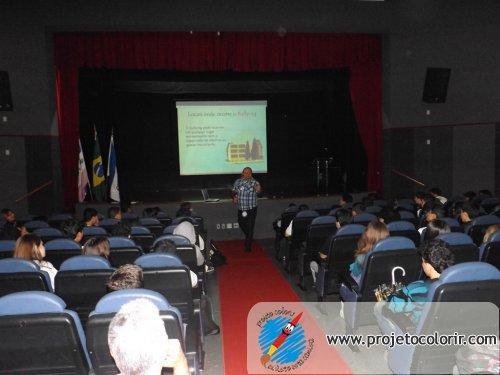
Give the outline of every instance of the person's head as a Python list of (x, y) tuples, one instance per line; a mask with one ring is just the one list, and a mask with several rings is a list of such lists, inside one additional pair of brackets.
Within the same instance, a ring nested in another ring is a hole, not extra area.
[(416, 205), (421, 208), (424, 206), (428, 199), (428, 196), (423, 192), (416, 192), (413, 199)]
[(165, 360), (169, 353), (169, 345), (168, 336), (165, 330), (164, 323), (159, 314), (159, 309), (149, 300), (144, 298), (140, 298), (127, 303), (121, 307), (112, 320), (108, 330), (108, 343), (111, 354), (121, 374), (126, 375), (136, 375), (143, 374), (147, 375), (160, 374)]
[(445, 222), (441, 220), (437, 219), (430, 221), (427, 225), (424, 234), (424, 241), (428, 241), (433, 239), (440, 235), (451, 232), (449, 225)]
[(87, 226), (97, 226), (99, 223), (98, 212), (94, 208), (90, 208), (90, 207), (85, 209), (83, 213), (83, 217), (84, 221)]
[(143, 217), (148, 218), (155, 218), (159, 211), (159, 208), (157, 207), (148, 207), (143, 210)]
[(339, 228), (350, 223), (352, 219), (352, 217), (349, 210), (345, 209), (338, 209), (335, 213), (337, 228)]
[(435, 239), (423, 243), (419, 250), (422, 258), (422, 268), (427, 277), (431, 279), (437, 279), (444, 270), (454, 264), (454, 253), (447, 247), (445, 242), (440, 240)]
[(429, 190), (429, 194), (434, 197), (442, 196), (442, 192), (439, 188), (435, 187)]
[(300, 211), (309, 210), (309, 206), (306, 204), (300, 204), (298, 207), (298, 211)]
[(463, 204), (458, 212), (459, 216), (459, 220), (463, 223), (467, 223), (470, 222), (476, 217), (480, 215), (480, 207), (476, 204), (468, 201), (463, 203)]
[(131, 264), (127, 264), (119, 267), (110, 277), (106, 285), (109, 292), (125, 289), (135, 289), (143, 287), (143, 273), (142, 268), (136, 265)]
[(342, 207), (343, 207), (353, 202), (353, 198), (352, 195), (346, 192), (347, 193), (343, 193), (340, 198), (340, 202), (339, 202)]
[(119, 237), (125, 237), (129, 238), (131, 234), (132, 229), (129, 223), (121, 221), (120, 222), (113, 226), (110, 230), (112, 236)]
[(425, 211), (425, 218), (426, 222), (430, 222), (437, 219), (444, 217), (445, 212), (441, 205), (432, 205), (427, 209)]
[(192, 206), (190, 202), (182, 202), (180, 205), (179, 209), (177, 210), (176, 215), (178, 217), (187, 216), (191, 216), (192, 214)]
[(355, 203), (352, 207), (351, 211), (351, 215), (354, 216), (358, 215), (364, 212), (365, 208), (365, 206), (361, 203)]
[(191, 202), (187, 202), (186, 200), (186, 202), (182, 202), (180, 205), (180, 209), (187, 212), (190, 211), (192, 211), (192, 207)]
[(473, 202), (476, 197), (476, 193), (473, 191), (468, 191), (463, 194), (463, 195), (466, 201), (468, 201)]
[(41, 239), (38, 235), (34, 234), (25, 234), (17, 239), (15, 246), (13, 257), (18, 258), (29, 260), (36, 260), (41, 261), (45, 256), (45, 248)]
[(361, 236), (358, 242), (357, 250), (355, 251), (355, 255), (365, 254), (370, 251), (377, 242), (389, 236), (389, 232), (385, 224), (377, 220), (370, 222), (365, 230)]
[(153, 251), (159, 253), (175, 253), (177, 249), (175, 244), (171, 241), (166, 239), (162, 239), (164, 240), (157, 241), (154, 246)]
[(108, 259), (110, 255), (110, 245), (109, 240), (105, 237), (93, 237), (88, 239), (83, 246), (82, 251), (82, 255), (93, 255), (102, 257)]
[(13, 223), (16, 221), (16, 217), (14, 212), (10, 209), (9, 208), (5, 208), (1, 210), (1, 212), (4, 218), (7, 222)]
[(121, 220), (122, 218), (122, 212), (119, 206), (113, 206), (108, 209), (108, 217), (112, 219)]
[(248, 179), (252, 178), (252, 174), (253, 172), (251, 168), (250, 167), (246, 167), (242, 170), (242, 174), (241, 175), (243, 179)]
[(399, 211), (396, 210), (387, 206), (382, 209), (378, 215), (380, 221), (386, 224), (388, 224), (391, 222), (400, 220), (401, 218)]
[(488, 242), (492, 235), (497, 232), (500, 231), (500, 224), (493, 224), (495, 225), (490, 225), (485, 231), (483, 239), (483, 243), (484, 243)]
[(482, 189), (484, 190), (479, 190), (478, 193), (479, 196), (484, 199), (485, 198), (491, 198), (493, 196), (491, 191), (486, 189)]
[(79, 243), (82, 240), (83, 236), (83, 224), (74, 219), (70, 219), (63, 221), (60, 226), (61, 231), (68, 237)]

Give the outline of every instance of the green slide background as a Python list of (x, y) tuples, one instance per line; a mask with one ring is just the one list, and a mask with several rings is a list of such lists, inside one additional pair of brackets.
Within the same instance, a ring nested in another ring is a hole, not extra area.
[[(267, 101), (252, 101), (234, 102), (177, 102), (179, 157), (180, 175), (231, 174), (240, 173), (245, 166), (250, 166), (257, 173), (267, 173), (266, 109)], [(231, 163), (227, 161), (227, 143), (244, 143), (248, 141), (251, 149), (253, 138), (259, 139), (262, 145), (263, 161), (248, 161), (240, 163)]]

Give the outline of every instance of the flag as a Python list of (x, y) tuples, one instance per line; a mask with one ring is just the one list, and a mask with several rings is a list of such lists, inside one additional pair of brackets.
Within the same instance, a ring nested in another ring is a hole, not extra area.
[(89, 184), (89, 181), (85, 162), (83, 153), (80, 138), (79, 141), (79, 149), (78, 172), (78, 201), (82, 203), (85, 199), (87, 192), (87, 188)]
[(97, 137), (97, 133), (94, 128), (94, 151), (92, 165), (93, 178), (92, 179), (92, 188), (94, 195), (94, 199), (97, 201), (104, 201), (106, 198), (106, 188), (104, 172), (101, 154), (99, 144)]
[(120, 198), (118, 181), (118, 177), (116, 159), (116, 155), (115, 151), (113, 133), (112, 132), (111, 136), (109, 149), (107, 175), (110, 185), (109, 196), (113, 201), (120, 202)]

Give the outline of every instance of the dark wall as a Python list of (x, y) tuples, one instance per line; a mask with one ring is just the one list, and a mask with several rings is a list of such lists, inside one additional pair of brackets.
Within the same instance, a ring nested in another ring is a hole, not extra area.
[[(272, 31), (282, 27), (291, 32), (329, 32), (378, 33), (384, 34), (383, 56), (384, 128), (414, 127), (453, 124), (494, 123), (500, 121), (500, 72), (497, 68), (500, 52), (497, 46), (500, 40), (500, 2), (493, 0), (440, 1), (436, 0), (389, 0), (381, 2), (343, 0), (335, 1), (307, 1), (303, 0), (259, 1), (233, 0), (153, 1), (143, 2), (128, 0), (113, 2), (90, 0), (63, 1), (59, 0), (5, 0), (0, 3), (0, 69), (9, 71), (15, 111), (7, 113), (8, 123), (0, 121), (0, 135), (56, 135), (52, 122), (54, 115), (54, 74), (52, 66), (52, 32), (57, 31), (121, 30), (193, 30)], [(429, 105), (421, 102), (425, 74), (427, 66), (452, 68), (447, 103)], [(50, 147), (50, 161), (41, 166), (44, 175), (52, 177), (55, 182), (48, 195), (56, 198), (61, 190), (57, 142)], [(34, 165), (22, 168), (14, 176), (10, 175), (15, 190), (28, 188), (26, 171)], [(2, 187), (5, 191), (0, 197), (0, 205), (10, 204), (11, 188)], [(10, 144), (17, 154), (24, 153), (24, 141)], [(7, 166), (0, 165), (2, 180), (7, 174)], [(478, 142), (487, 141), (478, 137)], [(428, 108), (431, 114), (425, 115)]]

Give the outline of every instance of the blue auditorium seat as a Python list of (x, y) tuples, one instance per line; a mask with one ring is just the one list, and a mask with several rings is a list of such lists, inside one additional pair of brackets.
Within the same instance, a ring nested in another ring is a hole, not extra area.
[(46, 291), (50, 292), (53, 290), (50, 278), (47, 272), (40, 270), (40, 267), (35, 263), (28, 260), (16, 258), (7, 258), (3, 259), (0, 259), (0, 297), (11, 293), (25, 291)]

